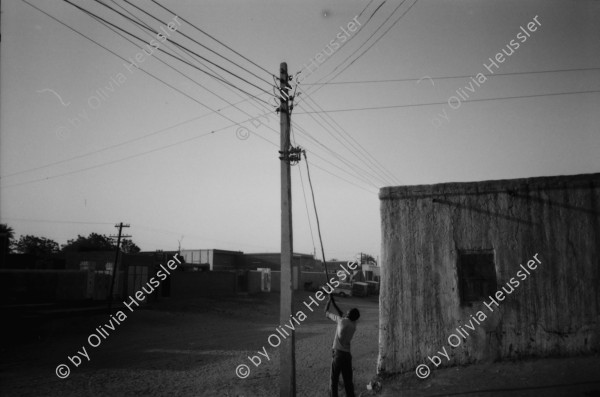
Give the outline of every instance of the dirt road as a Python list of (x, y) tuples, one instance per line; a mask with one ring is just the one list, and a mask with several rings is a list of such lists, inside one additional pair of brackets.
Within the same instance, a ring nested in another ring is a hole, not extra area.
[[(112, 330), (104, 326), (110, 319), (107, 314), (38, 321), (33, 331), (3, 338), (0, 383), (2, 396), (278, 396), (279, 350), (269, 345), (268, 338), (279, 324), (278, 294), (266, 294), (261, 296), (231, 298), (224, 300), (201, 299), (187, 302), (166, 300), (132, 312), (125, 311), (128, 317)], [(297, 396), (326, 396), (327, 392), (331, 347), (335, 324), (324, 317), (323, 304), (312, 312), (304, 308), (307, 318), (297, 327), (296, 340)], [(356, 386), (362, 390), (374, 374), (376, 366), (378, 329), (378, 304), (376, 296), (368, 299), (338, 298), (342, 308), (359, 307), (362, 315), (354, 338), (353, 353)], [(60, 363), (70, 366), (70, 377), (60, 380), (54, 372)], [(251, 374), (242, 380), (234, 373), (239, 364), (248, 364)], [(247, 357), (258, 355), (258, 349), (268, 354), (256, 368)], [(88, 358), (80, 355), (82, 363), (77, 367), (67, 359), (82, 351), (85, 346)], [(105, 339), (92, 337), (93, 347), (88, 344), (89, 334), (103, 334), (97, 330), (101, 324), (108, 335)], [(296, 297), (296, 307), (301, 307), (311, 294), (301, 291)], [(9, 326), (17, 326), (14, 318)]]

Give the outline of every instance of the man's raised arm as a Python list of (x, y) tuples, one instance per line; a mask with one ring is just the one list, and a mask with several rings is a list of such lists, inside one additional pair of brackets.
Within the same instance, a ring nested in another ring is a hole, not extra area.
[(329, 298), (327, 304), (325, 308), (326, 315), (329, 317), (328, 314), (330, 313), (329, 310), (331, 304), (333, 304), (333, 305), (337, 312), (340, 317), (344, 314), (343, 313), (339, 308), (335, 302), (335, 301), (332, 295), (329, 295)]

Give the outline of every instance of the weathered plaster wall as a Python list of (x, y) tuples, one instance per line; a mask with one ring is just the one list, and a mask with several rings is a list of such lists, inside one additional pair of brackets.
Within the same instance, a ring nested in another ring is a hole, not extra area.
[[(382, 229), (382, 274), (380, 300), (380, 326), (378, 372), (383, 373), (412, 371), (423, 362), (436, 369), (427, 358), (443, 347), (450, 353), (449, 361), (443, 357), (441, 367), (495, 359), (589, 352), (600, 349), (600, 174), (414, 186), (388, 187), (380, 190)], [(535, 253), (542, 262), (491, 314), (482, 301), (466, 307), (460, 304), (457, 267), (458, 251), (465, 249), (494, 249), (497, 285), (500, 290)], [(449, 346), (448, 337), (480, 310), (488, 315), (455, 349)]]

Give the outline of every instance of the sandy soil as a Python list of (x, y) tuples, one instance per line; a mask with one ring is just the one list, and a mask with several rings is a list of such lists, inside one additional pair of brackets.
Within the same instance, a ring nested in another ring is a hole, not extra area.
[[(88, 336), (109, 319), (108, 314), (82, 315), (57, 318), (57, 313), (18, 319), (3, 312), (4, 325), (0, 328), (0, 396), (257, 396), (279, 396), (279, 349), (269, 346), (267, 339), (279, 324), (278, 314), (279, 294), (266, 294), (257, 296), (186, 301), (163, 300), (128, 314), (128, 318), (94, 349), (87, 344)], [(429, 378), (421, 380), (412, 372), (382, 379), (383, 388), (379, 394), (366, 390), (366, 385), (375, 375), (377, 354), (378, 324), (378, 303), (376, 298), (339, 298), (342, 309), (357, 306), (362, 314), (353, 343), (353, 364), (357, 395), (394, 397), (399, 396), (563, 396), (600, 397), (600, 356), (537, 359), (517, 362), (483, 363), (476, 365), (433, 370)], [(296, 330), (297, 396), (327, 396), (331, 346), (335, 324), (324, 317), (321, 304), (313, 313), (303, 310), (308, 316)], [(76, 367), (67, 360), (85, 345), (90, 358)], [(257, 355), (264, 345), (269, 358), (255, 368), (246, 357)], [(71, 365), (69, 378), (59, 380), (54, 369), (61, 363)], [(240, 379), (234, 372), (239, 363), (249, 365), (251, 372), (247, 379)], [(296, 298), (298, 309), (312, 295), (301, 291)]]
[[(278, 313), (278, 294), (266, 294), (261, 296), (232, 298), (223, 300), (203, 299), (183, 302), (164, 300), (133, 312), (125, 311), (128, 317), (112, 331), (104, 327), (110, 334), (98, 347), (91, 348), (86, 340), (95, 329), (109, 320), (108, 314), (31, 321), (28, 332), (2, 337), (2, 363), (0, 367), (0, 388), (3, 396), (276, 396), (279, 392), (279, 350), (269, 345), (267, 339), (279, 324)], [(327, 392), (331, 347), (335, 324), (323, 316), (322, 305), (312, 313), (305, 308), (306, 318), (297, 328), (296, 338), (297, 396), (325, 396)], [(376, 296), (367, 299), (338, 298), (342, 308), (359, 307), (362, 315), (354, 339), (353, 352), (355, 384), (363, 389), (375, 373), (377, 354), (378, 322), (378, 304)], [(246, 358), (264, 347), (269, 355), (257, 368)], [(83, 357), (83, 361), (77, 368), (66, 358), (81, 350), (85, 345), (90, 361)], [(61, 363), (69, 365), (71, 372), (67, 379), (58, 379), (54, 369)], [(239, 364), (248, 364), (252, 371), (246, 379), (239, 379), (234, 370)], [(301, 291), (296, 298), (298, 309), (311, 294)], [(11, 319), (10, 326), (17, 327), (17, 319)]]

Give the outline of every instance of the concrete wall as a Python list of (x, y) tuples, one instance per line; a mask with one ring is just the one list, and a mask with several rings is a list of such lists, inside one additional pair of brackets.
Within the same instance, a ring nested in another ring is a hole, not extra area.
[(238, 268), (239, 266), (238, 264), (242, 262), (242, 252), (228, 252), (217, 250), (213, 250), (213, 254), (212, 271), (232, 271)]
[[(382, 188), (380, 192), (382, 228), (382, 267), (380, 305), (380, 344), (378, 372), (387, 373), (413, 371), (418, 364), (425, 363), (435, 368), (427, 358), (445, 347), (450, 355), (449, 361), (442, 357), (442, 366), (515, 357), (586, 353), (600, 350), (600, 174), (585, 175)], [(460, 250), (473, 250), (485, 249), (493, 251), (498, 291), (509, 282), (536, 252), (542, 264), (491, 312), (483, 302), (461, 305), (457, 265)], [(469, 332), (455, 349), (449, 346), (449, 336), (457, 333), (458, 326)], [(488, 317), (471, 331), (464, 327), (480, 310)]]
[[(9, 303), (48, 303), (60, 301), (93, 299), (94, 300), (106, 300), (108, 295), (112, 276), (101, 272), (81, 270), (0, 270), (0, 299)], [(115, 282), (113, 294), (117, 298), (122, 288), (123, 272), (119, 272)]]
[(82, 300), (87, 298), (87, 271), (43, 270), (0, 270), (0, 292), (3, 302), (10, 303), (30, 303), (53, 302), (60, 300)]
[(256, 270), (252, 271), (248, 271), (248, 293), (253, 294), (253, 293), (257, 293), (261, 291), (261, 281), (262, 273), (259, 271), (254, 271)]
[(236, 294), (237, 274), (233, 272), (176, 272), (171, 273), (171, 297), (176, 298), (184, 298), (207, 297), (230, 295)]
[[(301, 277), (300, 288), (303, 289), (306, 282), (312, 282), (311, 288), (316, 288), (327, 283), (329, 281), (326, 277), (324, 270), (323, 272), (302, 272)], [(333, 277), (333, 273), (330, 277)]]

